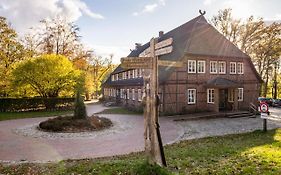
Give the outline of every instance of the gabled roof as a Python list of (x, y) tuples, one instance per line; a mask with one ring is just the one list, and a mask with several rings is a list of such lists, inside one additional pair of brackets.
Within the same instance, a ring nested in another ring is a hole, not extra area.
[[(158, 39), (158, 43), (162, 41), (169, 38), (173, 38), (173, 51), (169, 54), (159, 56), (159, 60), (163, 60), (180, 61), (186, 55), (194, 55), (220, 57), (227, 58), (234, 57), (238, 59), (246, 58), (250, 61), (250, 57), (244, 53), (228, 40), (211, 25), (207, 21), (203, 15), (199, 15), (199, 16), (176, 28), (166, 33)], [(162, 83), (169, 78), (169, 75), (173, 72), (175, 68), (171, 67), (165, 67), (159, 66), (159, 82)], [(133, 50), (127, 57), (138, 57), (140, 53), (141, 53), (150, 46), (149, 42)], [(120, 65), (111, 73), (113, 74), (125, 71)], [(105, 84), (110, 84), (110, 80), (105, 82)], [(257, 74), (258, 79), (260, 79), (259, 75)]]

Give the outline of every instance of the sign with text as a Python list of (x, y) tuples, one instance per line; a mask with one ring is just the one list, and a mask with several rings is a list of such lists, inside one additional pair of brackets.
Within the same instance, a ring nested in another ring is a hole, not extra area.
[[(162, 41), (156, 44), (155, 45), (155, 56), (158, 56), (170, 53), (172, 52), (173, 48), (174, 47), (170, 46), (172, 44), (173, 40), (172, 38), (168, 38), (168, 39)], [(141, 57), (149, 57), (150, 55), (150, 47), (149, 47), (143, 51), (143, 52), (138, 55)]]
[(137, 69), (141, 68), (146, 69), (152, 69), (152, 59), (154, 58), (150, 57), (124, 57), (126, 58), (121, 58), (121, 67), (125, 69)]
[(158, 64), (159, 66), (172, 67), (183, 67), (184, 66), (183, 62), (178, 61), (174, 61), (162, 60), (158, 60)]
[(167, 39), (162, 41), (156, 44), (155, 43), (155, 48), (156, 50), (167, 46), (171, 45), (173, 41), (173, 38), (169, 38)]

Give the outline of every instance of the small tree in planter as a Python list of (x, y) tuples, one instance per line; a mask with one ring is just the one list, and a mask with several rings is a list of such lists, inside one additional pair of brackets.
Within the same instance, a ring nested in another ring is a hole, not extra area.
[(81, 95), (79, 89), (76, 95), (75, 103), (74, 116), (75, 119), (86, 119), (87, 117), (86, 107), (85, 106), (83, 97)]

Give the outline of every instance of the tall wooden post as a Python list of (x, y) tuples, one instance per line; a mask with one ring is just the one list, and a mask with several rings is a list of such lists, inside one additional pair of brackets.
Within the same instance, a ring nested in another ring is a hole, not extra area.
[(158, 60), (158, 56), (167, 54), (172, 52), (173, 48), (171, 45), (174, 39), (169, 38), (158, 43), (156, 41), (153, 37), (150, 42), (150, 47), (146, 49), (141, 53), (140, 52), (139, 57), (131, 57), (121, 58), (121, 66), (126, 69), (137, 69), (141, 68), (145, 70), (143, 77), (144, 81), (144, 95), (143, 102), (145, 106), (144, 115), (144, 129), (145, 151), (147, 155), (148, 159), (151, 164), (157, 164), (161, 166), (166, 166), (166, 161), (165, 159), (163, 146), (161, 137), (158, 119), (159, 113), (159, 107), (158, 86), (158, 64), (164, 66), (183, 67), (183, 63), (179, 62), (163, 60)]
[(151, 98), (150, 102), (151, 108), (150, 107), (151, 111), (150, 117), (151, 123), (150, 128), (151, 126), (150, 132), (151, 130), (151, 154), (153, 158), (153, 162), (161, 166), (166, 166), (166, 162), (165, 160), (162, 142), (160, 132), (158, 120), (159, 110), (158, 112), (159, 107), (158, 92), (158, 57), (155, 56), (155, 40), (153, 37), (150, 42), (150, 49), (151, 57), (153, 58), (152, 63), (151, 82), (150, 80), (151, 86), (150, 84), (151, 90)]

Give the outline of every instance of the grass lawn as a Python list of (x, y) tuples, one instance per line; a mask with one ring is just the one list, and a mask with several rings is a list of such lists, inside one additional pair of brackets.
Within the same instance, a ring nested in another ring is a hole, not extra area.
[[(185, 141), (164, 147), (168, 166), (166, 169), (157, 169), (158, 174), (219, 174), (223, 175), (228, 174), (254, 174), (259, 175), (266, 174), (270, 175), (281, 174), (281, 129), (272, 130), (265, 133), (258, 131), (251, 133), (224, 136), (220, 137), (214, 137)], [(0, 174), (48, 174), (52, 175), (69, 174), (94, 174), (99, 175), (106, 174), (135, 174), (135, 172), (140, 172), (137, 174), (152, 174), (144, 163), (145, 159), (144, 153), (136, 153), (125, 156), (120, 156), (109, 158), (88, 160), (64, 161), (59, 163), (43, 164), (27, 164), (4, 166), (0, 164)]]
[(125, 108), (119, 107), (116, 107), (112, 108), (106, 109), (99, 113), (104, 114), (137, 114), (135, 115), (144, 114), (141, 112), (131, 111)]
[(55, 116), (60, 115), (71, 114), (74, 112), (72, 111), (47, 111), (43, 112), (0, 112), (0, 121), (6, 120), (17, 119), (27, 118), (42, 117)]

